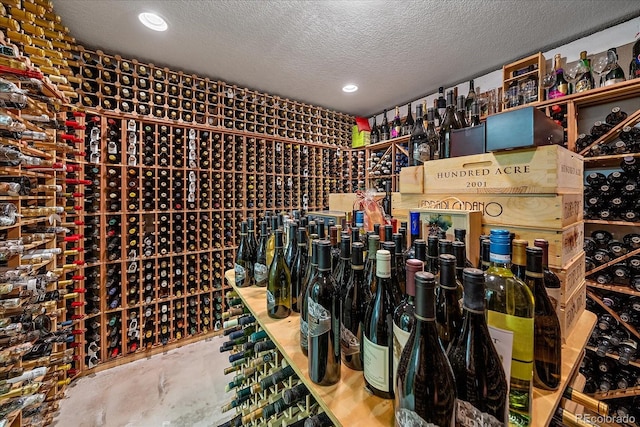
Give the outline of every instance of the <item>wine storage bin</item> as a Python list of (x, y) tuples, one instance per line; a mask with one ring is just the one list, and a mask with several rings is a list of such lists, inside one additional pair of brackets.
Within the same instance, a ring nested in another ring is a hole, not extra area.
[(442, 209), (478, 210), (482, 211), (482, 223), (488, 225), (502, 226), (506, 227), (524, 224), (533, 227), (559, 229), (573, 224), (583, 219), (583, 198), (581, 194), (563, 194), (559, 195), (549, 194), (513, 195), (499, 194), (469, 194), (459, 193), (450, 195), (436, 194), (407, 194), (403, 193), (394, 193), (392, 199), (393, 216), (403, 220), (407, 219), (409, 210), (416, 207)]
[(551, 194), (581, 193), (583, 189), (583, 157), (556, 145), (505, 152), (489, 153), (431, 161), (424, 164), (424, 192), (436, 194), (467, 193)]

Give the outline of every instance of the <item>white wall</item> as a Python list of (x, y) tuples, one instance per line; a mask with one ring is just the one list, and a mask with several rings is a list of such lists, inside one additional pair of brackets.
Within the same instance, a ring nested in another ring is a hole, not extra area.
[[(634, 42), (636, 34), (640, 32), (640, 16), (626, 22), (614, 26), (543, 53), (548, 65), (556, 53), (560, 53), (562, 57), (562, 64), (570, 63), (579, 59), (580, 52), (586, 50), (589, 55), (601, 53), (612, 47), (617, 47)], [(502, 67), (492, 72), (474, 78), (476, 94), (502, 86)], [(422, 103), (422, 99), (426, 99), (428, 108), (433, 106), (433, 100), (439, 95), (435, 93), (412, 102), (412, 108), (414, 116), (416, 106)], [(631, 55), (619, 50), (620, 65), (627, 74)], [(457, 85), (458, 94), (467, 95), (469, 87), (468, 82), (462, 82)], [(400, 114), (402, 118), (407, 115), (406, 103), (400, 107)], [(392, 121), (394, 106), (388, 106), (388, 120)], [(376, 116), (378, 125), (382, 119), (382, 113)], [(450, 89), (445, 87), (445, 92)], [(372, 117), (369, 122), (372, 123)]]

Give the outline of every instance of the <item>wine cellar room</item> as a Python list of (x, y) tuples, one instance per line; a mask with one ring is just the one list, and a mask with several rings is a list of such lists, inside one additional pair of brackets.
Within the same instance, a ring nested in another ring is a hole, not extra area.
[(275, 0), (160, 1), (0, 0), (0, 427), (295, 427), (640, 426), (640, 5), (634, 0), (493, 1)]

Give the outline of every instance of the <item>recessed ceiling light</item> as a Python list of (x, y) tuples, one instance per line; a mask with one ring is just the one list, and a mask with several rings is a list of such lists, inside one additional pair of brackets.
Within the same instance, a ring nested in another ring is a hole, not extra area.
[(341, 89), (345, 92), (349, 93), (354, 92), (358, 90), (358, 86), (354, 84), (349, 84), (347, 85), (346, 85)]
[(167, 22), (161, 17), (154, 13), (150, 13), (147, 12), (143, 13), (139, 13), (138, 17), (141, 23), (147, 27), (155, 31), (166, 31), (168, 27)]

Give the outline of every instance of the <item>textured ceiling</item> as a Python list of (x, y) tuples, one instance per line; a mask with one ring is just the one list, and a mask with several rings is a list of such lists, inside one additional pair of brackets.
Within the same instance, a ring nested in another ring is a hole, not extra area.
[[(636, 0), (451, 0), (397, 1), (317, 0), (313, 1), (275, 0), (196, 1), (192, 0), (133, 1), (117, 0), (54, 0), (54, 8), (79, 42), (88, 47), (123, 56), (219, 79), (253, 89), (349, 113), (368, 116), (390, 106), (405, 102), (437, 91), (438, 86), (449, 86), (500, 67), (504, 64), (537, 51), (553, 47), (640, 14), (640, 3)], [(169, 31), (159, 33), (143, 28), (136, 16), (143, 11), (156, 12), (168, 21)], [(356, 83), (361, 90), (346, 95), (340, 89), (347, 83)]]

